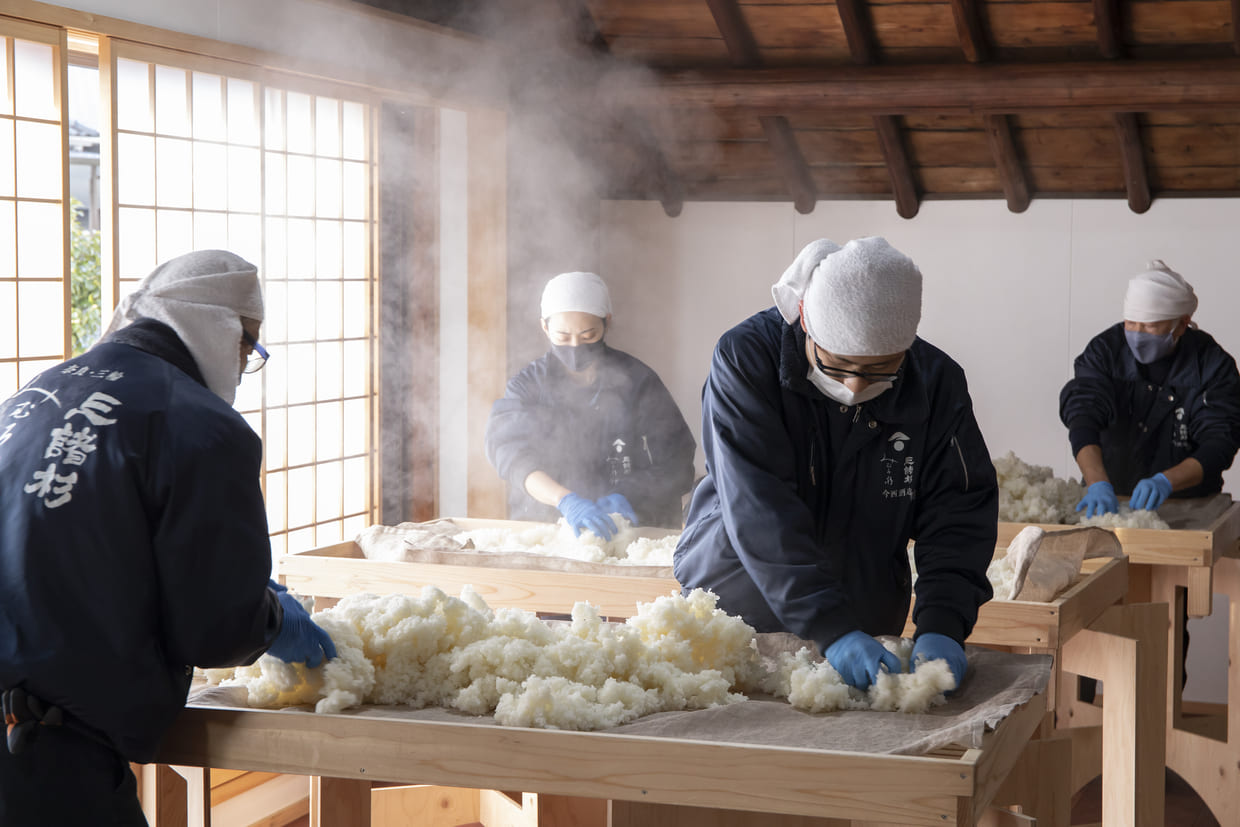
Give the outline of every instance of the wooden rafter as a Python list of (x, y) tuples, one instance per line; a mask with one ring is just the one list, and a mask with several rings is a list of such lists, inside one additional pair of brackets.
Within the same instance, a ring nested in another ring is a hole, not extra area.
[[(805, 214), (812, 212), (817, 201), (817, 192), (811, 173), (786, 116), (760, 116), (762, 128), (798, 212)], [(751, 30), (742, 15), (736, 0), (706, 0), (727, 47), (733, 64), (739, 67), (756, 67), (762, 64), (761, 54)]]
[[(911, 165), (899, 125), (893, 116), (880, 114), (873, 117), (873, 123), (885, 161), (898, 214), (905, 218), (913, 218), (919, 210), (919, 199)], [(854, 64), (866, 66), (875, 62), (877, 53), (870, 23), (863, 3), (858, 0), (835, 0)]]
[(1233, 47), (1236, 53), (1240, 55), (1240, 0), (1231, 0), (1231, 20), (1233, 36)]
[(1027, 209), (1030, 199), (1026, 173), (1016, 148), (1008, 115), (985, 115), (984, 120), (987, 140), (999, 174), (1008, 208), (1011, 212), (1019, 213)]
[(949, 0), (959, 41), (966, 58), (971, 63), (986, 61), (989, 52), (988, 43), (981, 24), (979, 0)]
[(1101, 56), (1109, 59), (1121, 56), (1122, 52), (1122, 24), (1119, 6), (1119, 0), (1093, 0), (1093, 4), (1098, 46)]
[[(670, 167), (654, 133), (635, 106), (631, 113), (629, 127), (640, 139), (639, 153), (644, 156), (647, 169), (657, 191), (656, 195), (668, 217), (677, 217), (683, 209), (684, 195), (683, 185), (674, 171)], [(561, 13), (571, 27), (579, 42), (598, 54), (608, 54), (609, 47), (583, 0), (557, 0)]]
[[(828, 111), (841, 115), (1024, 113), (1067, 111), (1085, 112), (1184, 111), (1240, 106), (1240, 58), (1043, 64), (948, 64), (818, 68), (806, 69), (770, 68), (742, 70), (721, 69), (662, 73), (658, 78), (658, 106), (754, 111), (760, 114), (782, 114), (801, 111)], [(637, 85), (618, 93), (628, 105), (639, 106), (655, 103), (647, 88)]]
[(1130, 209), (1137, 213), (1143, 213), (1148, 210), (1151, 204), (1151, 196), (1141, 137), (1137, 117), (1135, 113), (1115, 113), (1113, 117), (1119, 146)]

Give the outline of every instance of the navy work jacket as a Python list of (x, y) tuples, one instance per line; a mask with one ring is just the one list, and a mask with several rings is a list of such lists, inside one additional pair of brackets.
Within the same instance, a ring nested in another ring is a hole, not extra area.
[(253, 662), (277, 635), (283, 613), (268, 586), (272, 558), (259, 479), (262, 444), (237, 411), (206, 388), (188, 350), (168, 326), (143, 318), (111, 335), (84, 354), (41, 373), (0, 406), (0, 687), (20, 687), (69, 713), (73, 725), (109, 742), (130, 761), (149, 762), (160, 738), (185, 703), (193, 666), (220, 667)]
[(551, 350), (509, 379), (505, 395), (494, 403), (485, 431), (485, 454), (508, 484), (510, 518), (554, 522), (561, 516), (556, 509), (534, 500), (525, 490), (524, 480), (537, 469), (584, 498), (593, 500), (617, 491), (630, 502), (642, 525), (681, 528), (683, 496), (692, 486), (696, 445), (687, 423), (658, 375), (643, 362), (624, 352), (605, 346), (597, 361), (598, 380), (589, 386), (578, 385)]
[(1128, 347), (1122, 321), (1095, 336), (1074, 362), (1074, 376), (1060, 392), (1060, 418), (1068, 428), (1074, 457), (1088, 444), (1100, 444), (1107, 476), (1118, 494), (1129, 495), (1138, 482), (1193, 457), (1203, 466), (1202, 483), (1174, 493), (1174, 497), (1202, 497), (1220, 492), (1223, 472), (1230, 466), (1240, 445), (1240, 379), (1234, 359), (1206, 332), (1189, 328), (1179, 339), (1163, 383), (1146, 378), (1149, 369), (1139, 364)]
[(914, 539), (918, 574), (913, 615), (917, 633), (938, 632), (962, 643), (974, 626), (978, 607), (993, 595), (986, 573), (996, 544), (998, 497), (996, 474), (975, 418), (962, 369), (943, 352), (918, 338), (908, 350), (894, 386), (870, 402), (848, 407), (821, 394), (809, 381), (804, 332), (771, 309), (755, 315), (724, 334), (717, 345), (703, 393), (703, 440), (708, 474), (695, 491), (674, 560), (676, 578), (686, 590), (699, 587), (715, 591), (722, 609), (742, 617), (760, 632), (789, 631), (824, 648), (849, 631), (901, 635), (911, 595), (908, 543)]

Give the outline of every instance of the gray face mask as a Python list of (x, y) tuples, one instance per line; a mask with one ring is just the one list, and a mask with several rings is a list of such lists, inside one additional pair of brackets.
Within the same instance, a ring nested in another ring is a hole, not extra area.
[(1125, 337), (1128, 345), (1136, 360), (1142, 364), (1149, 364), (1171, 354), (1176, 344), (1173, 332), (1161, 335), (1139, 331), (1131, 331), (1125, 330)]
[(874, 399), (893, 386), (893, 381), (872, 382), (860, 391), (854, 392), (841, 382), (822, 372), (815, 365), (811, 364), (807, 378), (819, 391), (829, 398), (848, 406), (856, 405)]
[(604, 351), (604, 343), (600, 338), (600, 341), (584, 343), (575, 346), (567, 345), (552, 345), (552, 350), (554, 354), (570, 371), (579, 372), (584, 370), (597, 361)]

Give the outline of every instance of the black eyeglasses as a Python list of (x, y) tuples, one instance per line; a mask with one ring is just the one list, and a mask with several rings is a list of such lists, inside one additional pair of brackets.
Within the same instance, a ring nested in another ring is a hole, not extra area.
[(895, 372), (883, 373), (877, 373), (854, 371), (839, 368), (829, 367), (823, 364), (818, 355), (818, 348), (815, 343), (813, 347), (814, 359), (819, 370), (830, 377), (837, 379), (859, 378), (871, 383), (886, 382), (893, 382), (898, 379), (903, 366), (903, 362)]
[(247, 358), (247, 362), (243, 372), (248, 374), (257, 372), (263, 368), (269, 358), (269, 353), (253, 336), (243, 329), (242, 334), (243, 339), (252, 349)]

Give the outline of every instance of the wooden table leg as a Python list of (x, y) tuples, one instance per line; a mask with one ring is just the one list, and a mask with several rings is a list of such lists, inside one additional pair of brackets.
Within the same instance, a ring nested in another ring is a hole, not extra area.
[(1102, 769), (1103, 785), (1103, 827), (1163, 827), (1165, 803), (1164, 770), (1166, 752), (1167, 608), (1164, 604), (1134, 604), (1109, 608), (1091, 625), (1063, 645), (1063, 670), (1101, 680), (1104, 688)]
[(344, 779), (312, 776), (310, 787), (310, 827), (369, 827), (371, 820), (371, 782), (367, 780)]

